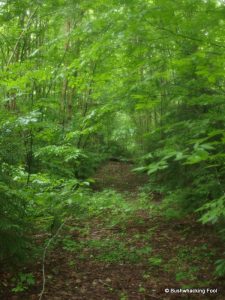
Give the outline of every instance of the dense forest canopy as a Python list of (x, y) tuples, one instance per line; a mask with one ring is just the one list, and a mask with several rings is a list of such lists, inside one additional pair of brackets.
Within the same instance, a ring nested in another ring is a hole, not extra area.
[[(161, 195), (163, 209), (170, 218), (183, 218), (192, 213), (203, 224), (214, 224), (217, 232), (222, 237), (224, 233), (225, 201), (225, 86), (225, 1), (207, 0), (82, 0), (5, 0), (0, 3), (0, 217), (0, 261), (26, 262), (33, 246), (33, 236), (36, 231), (55, 231), (70, 214), (82, 215), (86, 192), (93, 184), (93, 174), (102, 162), (112, 159), (135, 162), (134, 171), (149, 174), (148, 191)], [(217, 262), (217, 274), (225, 275), (225, 260), (221, 255)]]

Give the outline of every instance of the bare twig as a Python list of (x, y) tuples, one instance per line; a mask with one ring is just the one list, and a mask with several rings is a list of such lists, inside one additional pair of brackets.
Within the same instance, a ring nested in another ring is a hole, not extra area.
[(42, 300), (43, 294), (44, 296), (46, 282), (45, 269), (45, 263), (46, 255), (48, 248), (52, 242), (58, 235), (68, 219), (64, 221), (59, 227), (56, 232), (48, 241), (44, 249), (43, 255), (42, 258), (42, 290), (39, 296), (39, 300)]

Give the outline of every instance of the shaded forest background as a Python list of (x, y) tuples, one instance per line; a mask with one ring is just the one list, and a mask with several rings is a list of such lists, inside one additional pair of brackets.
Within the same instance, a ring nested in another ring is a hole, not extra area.
[[(223, 1), (205, 0), (128, 0), (95, 0), (89, 1), (51, 0), (39, 1), (25, 0), (0, 1), (0, 222), (0, 264), (26, 264), (33, 256), (38, 255), (34, 249), (34, 236), (38, 231), (54, 233), (71, 214), (81, 217), (85, 209), (83, 205), (87, 198), (86, 192), (94, 185), (93, 175), (102, 163), (110, 159), (133, 162), (135, 171), (150, 175), (144, 191), (163, 200), (163, 212), (167, 218), (181, 219), (191, 215), (204, 224), (213, 224), (216, 233), (223, 241), (225, 209), (225, 101), (225, 6)], [(217, 276), (225, 276), (225, 260), (222, 252), (216, 261), (215, 269)]]

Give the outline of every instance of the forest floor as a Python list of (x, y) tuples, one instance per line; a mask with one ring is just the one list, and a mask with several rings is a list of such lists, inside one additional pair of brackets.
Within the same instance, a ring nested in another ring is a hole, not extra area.
[[(73, 220), (66, 224), (57, 238), (57, 242), (47, 253), (45, 264), (46, 276), (45, 292), (42, 300), (76, 300), (80, 299), (93, 300), (110, 300), (179, 299), (225, 299), (224, 281), (215, 278), (213, 274), (214, 268), (214, 262), (221, 252), (221, 246), (214, 233), (212, 227), (200, 225), (191, 217), (181, 220), (170, 220), (163, 217), (159, 207), (159, 199), (154, 199), (153, 195), (144, 196), (139, 188), (144, 186), (147, 180), (146, 176), (134, 174), (132, 170), (133, 164), (111, 161), (101, 167), (97, 172), (95, 176), (94, 194), (100, 197), (105, 197), (105, 201), (116, 198), (114, 204), (119, 205), (120, 201), (128, 202), (128, 206), (121, 206), (115, 215), (112, 210), (104, 210), (97, 215), (79, 221)], [(42, 262), (38, 261), (29, 268), (21, 271), (25, 273), (32, 273), (35, 278), (35, 285), (22, 292), (13, 293), (9, 291), (15, 283), (9, 283), (9, 279), (4, 273), (2, 281), (6, 288), (1, 300), (38, 300), (42, 287)], [(208, 293), (184, 294), (166, 293), (165, 288), (185, 288), (218, 289), (216, 294), (214, 290)], [(25, 280), (20, 279), (21, 282), (16, 284), (25, 285)], [(152, 205), (146, 205), (146, 199)], [(117, 192), (109, 191), (112, 189)]]

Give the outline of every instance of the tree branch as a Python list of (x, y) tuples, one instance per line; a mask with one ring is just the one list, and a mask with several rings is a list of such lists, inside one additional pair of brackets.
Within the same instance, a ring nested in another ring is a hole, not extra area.
[(32, 20), (36, 13), (38, 9), (38, 6), (37, 6), (34, 11), (30, 16), (27, 23), (26, 27), (23, 29), (16, 43), (10, 56), (6, 66), (8, 69), (8, 67), (10, 64), (15, 54), (21, 40), (26, 31), (28, 30), (31, 24)]

